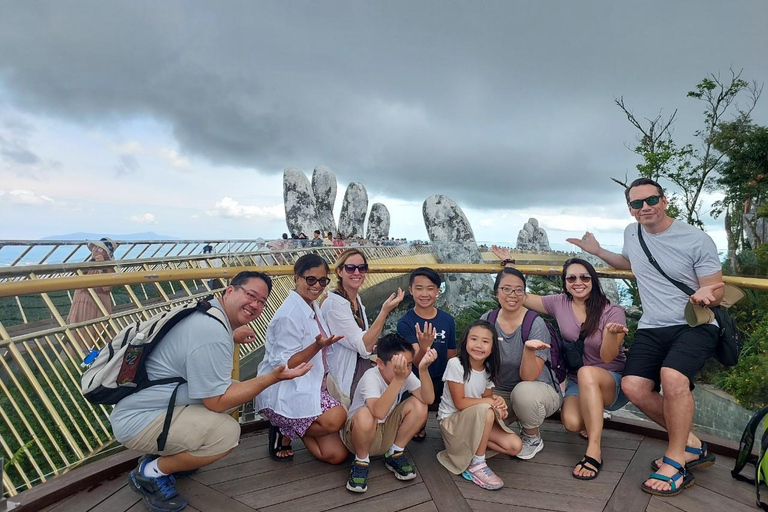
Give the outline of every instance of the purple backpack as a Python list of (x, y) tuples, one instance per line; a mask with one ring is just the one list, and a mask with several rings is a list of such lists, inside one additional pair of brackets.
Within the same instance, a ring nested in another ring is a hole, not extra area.
[[(545, 362), (551, 373), (553, 373), (558, 383), (564, 382), (567, 374), (563, 358), (561, 354), (561, 348), (562, 342), (559, 334), (556, 328), (549, 322), (542, 318), (547, 328), (550, 338), (550, 361)], [(524, 317), (521, 328), (521, 332), (523, 343), (529, 339), (531, 329), (534, 321), (540, 315), (532, 310), (528, 310)], [(488, 321), (495, 326), (500, 309), (493, 309), (488, 316)]]

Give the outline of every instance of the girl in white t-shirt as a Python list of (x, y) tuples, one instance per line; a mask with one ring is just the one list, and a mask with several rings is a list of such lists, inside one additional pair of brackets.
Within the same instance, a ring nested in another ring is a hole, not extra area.
[(468, 326), (458, 347), (459, 355), (449, 360), (443, 378), (445, 385), (437, 416), (446, 448), (437, 455), (441, 464), (454, 474), (458, 474), (486, 489), (497, 489), (503, 487), (503, 482), (486, 464), (485, 455), (488, 448), (514, 457), (522, 448), (521, 439), (502, 422), (508, 413), (506, 404), (502, 398), (491, 393), (500, 367), (500, 353), (496, 342), (498, 335), (494, 325), (484, 320), (478, 320)]

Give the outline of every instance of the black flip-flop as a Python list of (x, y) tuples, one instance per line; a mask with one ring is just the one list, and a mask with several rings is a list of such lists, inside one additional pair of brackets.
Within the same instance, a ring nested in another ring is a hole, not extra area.
[[(585, 469), (589, 471), (593, 471), (595, 473), (593, 475), (585, 476), (577, 475), (572, 472), (572, 476), (576, 479), (581, 480), (593, 480), (598, 476), (603, 464), (602, 462), (599, 462), (595, 459), (586, 455), (578, 462), (574, 468), (580, 467), (581, 469)], [(587, 464), (591, 465), (592, 467), (587, 466)]]
[(427, 437), (426, 430), (421, 428), (420, 432), (413, 436), (412, 441), (422, 443), (420, 442), (424, 442)]
[(285, 462), (293, 460), (294, 455), (292, 454), (280, 457), (277, 452), (292, 450), (290, 442), (286, 443), (287, 437), (282, 435), (277, 427), (270, 425), (268, 434), (269, 440), (269, 454), (271, 459), (280, 462)]

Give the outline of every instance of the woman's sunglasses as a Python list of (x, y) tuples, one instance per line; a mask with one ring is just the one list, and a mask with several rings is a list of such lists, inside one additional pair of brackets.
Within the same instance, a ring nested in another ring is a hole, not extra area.
[(637, 210), (642, 208), (644, 202), (650, 206), (654, 206), (658, 204), (662, 196), (660, 195), (655, 195), (642, 199), (634, 200), (629, 202), (630, 207)]
[(296, 277), (304, 278), (308, 286), (313, 286), (319, 283), (322, 287), (326, 287), (330, 282), (330, 278), (326, 277), (317, 278), (313, 276), (302, 276), (300, 275)]
[(348, 264), (344, 264), (343, 267), (347, 274), (353, 274), (357, 270), (362, 274), (366, 273), (369, 269), (369, 265), (365, 263), (360, 265)]
[(569, 275), (564, 278), (567, 282), (572, 284), (579, 280), (584, 283), (589, 283), (592, 279), (590, 275), (588, 274), (584, 274), (580, 275)]

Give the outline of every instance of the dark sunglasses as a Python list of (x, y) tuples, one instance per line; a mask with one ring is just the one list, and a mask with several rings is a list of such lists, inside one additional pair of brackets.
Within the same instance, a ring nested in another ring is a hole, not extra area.
[(661, 195), (654, 195), (643, 199), (634, 200), (629, 202), (630, 207), (634, 209), (641, 209), (645, 201), (649, 206), (653, 206), (657, 205), (662, 197)]
[(590, 275), (588, 274), (582, 274), (580, 275), (567, 275), (565, 278), (567, 282), (572, 284), (579, 280), (584, 283), (589, 283), (592, 279)]
[(368, 264), (364, 263), (359, 265), (349, 264), (344, 264), (343, 267), (345, 271), (349, 274), (353, 274), (357, 270), (362, 274), (367, 272), (369, 268)]
[(298, 277), (303, 278), (309, 286), (313, 286), (318, 283), (323, 287), (325, 287), (331, 282), (330, 278), (326, 277), (317, 278), (313, 276), (303, 276), (299, 275)]

